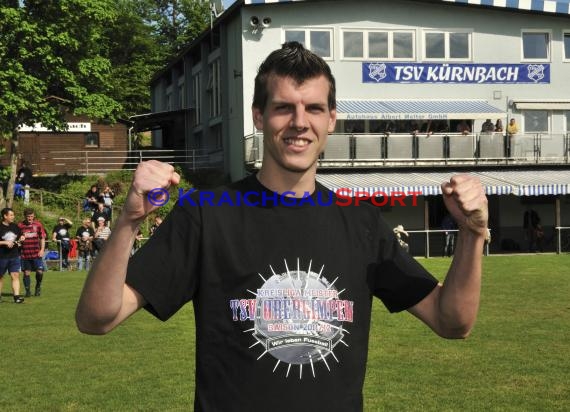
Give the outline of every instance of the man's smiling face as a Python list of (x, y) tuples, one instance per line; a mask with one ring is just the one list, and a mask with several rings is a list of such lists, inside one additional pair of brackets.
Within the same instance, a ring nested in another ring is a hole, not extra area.
[(334, 130), (336, 119), (336, 110), (330, 110), (328, 104), (329, 83), (324, 76), (309, 79), (299, 84), (289, 77), (282, 77), (274, 75), (269, 77), (267, 84), (268, 95), (264, 113), (257, 108), (253, 107), (253, 117), (256, 128), (263, 131), (264, 137), (264, 167), (269, 167), (274, 170), (303, 173), (316, 166), (318, 157), (325, 147), (328, 134)]

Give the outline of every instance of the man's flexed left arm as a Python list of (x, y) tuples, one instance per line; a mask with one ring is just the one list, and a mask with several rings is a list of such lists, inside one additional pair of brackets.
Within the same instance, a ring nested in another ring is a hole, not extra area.
[(449, 182), (442, 183), (442, 190), (445, 205), (457, 224), (459, 230), (453, 260), (444, 282), (437, 287), (422, 301), (409, 310), (441, 336), (449, 338), (463, 338), (468, 336), (476, 320), (479, 306), (481, 281), (483, 247), (488, 223), (488, 204), (483, 187), (478, 178), (468, 175), (459, 175), (452, 177)]

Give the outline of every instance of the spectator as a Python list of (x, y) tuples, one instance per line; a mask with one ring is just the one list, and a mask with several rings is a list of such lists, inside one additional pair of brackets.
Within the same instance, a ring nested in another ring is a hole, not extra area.
[(95, 232), (91, 224), (91, 220), (88, 218), (84, 218), (82, 222), (82, 226), (79, 227), (76, 232), (77, 247), (78, 253), (78, 270), (89, 270), (90, 263), (92, 258), (93, 248), (93, 243)]
[(100, 216), (97, 220), (97, 226), (95, 230), (93, 243), (95, 254), (97, 255), (100, 253), (104, 246), (111, 233), (110, 228), (106, 225), (106, 221), (104, 217)]
[(133, 246), (131, 250), (131, 256), (133, 256), (138, 250), (141, 246), (143, 238), (143, 234), (141, 230), (139, 229), (137, 233), (134, 241)]
[(462, 120), (457, 126), (456, 130), (458, 133), (462, 133), (464, 135), (471, 133), (471, 128), (469, 124), (468, 124), (466, 120)]
[(23, 186), (30, 185), (31, 183), (32, 178), (33, 174), (31, 169), (28, 165), (26, 161), (23, 161), (21, 166), (19, 170), (17, 172), (17, 176), (15, 181), (17, 184), (21, 184)]
[(501, 119), (497, 119), (494, 127), (494, 131), (497, 132), (503, 132), (503, 126), (502, 121)]
[(489, 134), (494, 132), (495, 131), (495, 127), (491, 119), (487, 119), (482, 125), (481, 132), (484, 133)]
[(454, 255), (457, 226), (456, 222), (450, 214), (446, 214), (442, 221), (442, 229), (445, 230), (444, 235), (444, 244), (443, 257), (450, 257)]
[(159, 227), (163, 220), (162, 217), (158, 216), (155, 216), (154, 220), (154, 224), (150, 227), (150, 236), (152, 236), (158, 227)]
[(513, 137), (515, 135), (519, 132), (518, 126), (516, 123), (516, 122), (515, 118), (511, 118), (508, 126), (507, 127), (507, 133), (509, 137)]
[(97, 205), (99, 197), (99, 190), (97, 185), (92, 185), (85, 195), (85, 199), (83, 205), (83, 210), (86, 211), (94, 211), (97, 209)]
[(97, 208), (93, 213), (91, 219), (93, 226), (94, 230), (98, 227), (97, 222), (100, 217), (102, 217), (106, 223), (107, 225), (110, 221), (111, 217), (109, 213), (102, 202), (98, 202), (97, 204)]
[(69, 231), (73, 223), (68, 219), (64, 217), (60, 217), (57, 224), (54, 228), (52, 232), (52, 240), (58, 243), (61, 255), (62, 261), (62, 266), (65, 270), (69, 267), (69, 263), (68, 258), (71, 247), (71, 235)]
[(5, 208), (0, 212), (2, 219), (0, 226), (0, 302), (3, 286), (3, 278), (6, 272), (10, 273), (14, 304), (15, 303), (19, 304), (24, 302), (24, 298), (20, 294), (20, 282), (19, 278), (20, 266), (20, 257), (18, 244), (23, 238), (20, 228), (14, 223), (15, 215), (11, 208)]
[(489, 246), (491, 242), (492, 238), (491, 232), (489, 228), (488, 227), (486, 233), (485, 237), (484, 250), (484, 255), (487, 256), (489, 255)]
[(515, 154), (514, 147), (514, 138), (516, 134), (517, 134), (519, 130), (515, 118), (511, 118), (507, 127), (507, 131), (509, 150), (509, 155), (512, 156)]
[(403, 225), (399, 225), (392, 230), (395, 234), (399, 244), (405, 251), (409, 253), (409, 245), (402, 239), (402, 235), (405, 235), (407, 239), (410, 235), (405, 231)]
[(105, 209), (108, 213), (110, 218), (112, 215), (112, 210), (113, 200), (115, 196), (115, 195), (111, 188), (107, 185), (104, 189), (100, 194), (98, 199), (98, 203), (102, 202), (104, 205)]
[(541, 223), (541, 219), (538, 213), (533, 209), (525, 211), (523, 221), (523, 226), (528, 243), (528, 251), (530, 252), (543, 251), (543, 244), (544, 232)]
[(24, 210), (24, 220), (18, 224), (24, 238), (21, 248), (21, 263), (24, 276), (23, 282), (26, 292), (26, 297), (31, 297), (31, 280), (30, 275), (31, 271), (35, 271), (36, 275), (35, 295), (40, 297), (44, 271), (43, 258), (45, 250), (46, 232), (41, 222), (35, 220), (35, 213), (33, 209), (28, 208)]

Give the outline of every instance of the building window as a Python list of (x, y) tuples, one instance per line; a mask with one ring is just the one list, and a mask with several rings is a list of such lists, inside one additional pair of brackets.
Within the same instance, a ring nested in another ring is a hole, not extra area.
[(194, 142), (192, 149), (198, 150), (203, 149), (204, 149), (203, 145), (202, 136), (202, 131), (199, 131), (194, 133)]
[(93, 148), (94, 147), (99, 147), (99, 133), (95, 132), (91, 132), (89, 133), (85, 133), (84, 136), (84, 143), (85, 147)]
[(214, 149), (223, 149), (222, 131), (222, 127), (221, 122), (217, 124), (210, 127), (210, 142), (212, 142), (211, 147)]
[(207, 89), (209, 96), (209, 104), (210, 113), (209, 111), (210, 118), (215, 118), (221, 116), (221, 83), (220, 85), (221, 76), (220, 78), (221, 70), (220, 59), (218, 58), (209, 63), (209, 77)]
[(523, 60), (538, 60), (543, 61), (549, 59), (549, 52), (550, 34), (547, 32), (534, 32), (523, 32), (522, 35)]
[(453, 32), (427, 31), (424, 34), (424, 43), (425, 47), (424, 52), (424, 56), (426, 60), (471, 60), (471, 40), (472, 36), (470, 32)]
[(415, 60), (414, 39), (414, 32), (405, 32), (392, 32), (392, 57), (394, 59), (402, 59)]
[(202, 86), (201, 81), (201, 72), (197, 72), (192, 75), (192, 83), (193, 87), (192, 91), (194, 110), (194, 125), (196, 126), (201, 123), (201, 90)]
[(570, 32), (564, 32), (564, 60), (570, 61)]
[(316, 54), (325, 59), (332, 59), (333, 56), (332, 51), (332, 29), (286, 29), (284, 32), (285, 42), (295, 41), (304, 45), (304, 47), (312, 51)]
[(364, 37), (364, 33), (358, 32), (345, 31), (343, 34), (343, 58), (364, 58), (364, 45), (363, 41)]
[(331, 37), (329, 31), (321, 31), (311, 30), (310, 33), (310, 38), (311, 50), (316, 54), (324, 58), (332, 58), (331, 45)]
[(548, 112), (539, 110), (529, 110), (523, 112), (524, 123), (525, 127), (525, 133), (540, 133), (549, 131)]
[(170, 111), (172, 108), (172, 96), (171, 87), (169, 92), (167, 89), (167, 92), (165, 96), (165, 106), (164, 110), (166, 111)]
[(184, 80), (185, 79), (181, 78), (178, 82), (178, 108), (181, 109), (186, 107), (185, 104), (186, 100), (185, 97), (185, 93)]
[(414, 43), (414, 33), (411, 31), (383, 31), (371, 30), (361, 31), (347, 30), (342, 32), (342, 42), (343, 58), (348, 59), (363, 59), (372, 60), (376, 59), (391, 60), (415, 60)]

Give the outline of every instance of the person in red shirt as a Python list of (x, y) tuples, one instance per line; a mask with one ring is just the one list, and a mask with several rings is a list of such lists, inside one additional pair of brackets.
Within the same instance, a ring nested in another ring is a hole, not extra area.
[(43, 263), (43, 257), (45, 249), (46, 232), (43, 226), (39, 221), (35, 220), (35, 214), (33, 209), (28, 208), (24, 210), (24, 220), (18, 224), (24, 238), (21, 248), (21, 262), (24, 275), (23, 281), (26, 292), (26, 297), (31, 297), (31, 282), (30, 275), (31, 271), (36, 271), (36, 277), (35, 296), (40, 296), (44, 270)]

